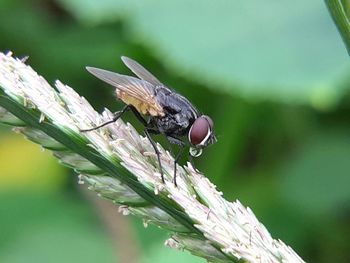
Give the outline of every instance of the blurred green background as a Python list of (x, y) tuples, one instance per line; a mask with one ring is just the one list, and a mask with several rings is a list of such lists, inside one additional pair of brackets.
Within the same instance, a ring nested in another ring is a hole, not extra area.
[[(112, 96), (112, 90), (86, 72), (84, 66), (89, 65), (131, 74), (120, 61), (120, 55), (126, 55), (137, 60), (167, 84), (186, 96), (202, 111), (211, 116), (215, 121), (218, 143), (208, 148), (195, 163), (213, 181), (229, 200), (238, 199), (251, 208), (276, 238), (280, 238), (296, 250), (307, 262), (350, 262), (350, 73), (350, 66), (346, 50), (323, 2), (314, 0), (277, 1), (183, 0), (176, 1), (98, 0), (0, 0), (0, 51), (12, 50), (16, 56), (30, 55), (28, 63), (51, 83), (57, 78), (73, 87), (84, 96), (100, 111), (106, 106), (115, 112), (123, 105)], [(29, 142), (2, 125), (0, 129), (0, 262), (12, 263), (33, 262), (175, 262), (204, 262), (204, 260), (162, 246), (167, 234), (152, 226), (145, 229), (139, 219), (119, 216), (114, 207), (97, 199), (77, 184), (77, 178), (72, 171), (59, 165), (50, 153)], [(127, 115), (128, 120), (137, 126), (135, 119)]]

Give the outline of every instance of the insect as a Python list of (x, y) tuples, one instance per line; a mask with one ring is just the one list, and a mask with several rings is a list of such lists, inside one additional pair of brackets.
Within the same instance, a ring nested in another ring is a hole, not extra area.
[(202, 154), (202, 149), (217, 141), (213, 128), (214, 124), (211, 118), (202, 114), (183, 96), (161, 83), (155, 76), (134, 60), (124, 56), (120, 57), (124, 63), (138, 78), (130, 76), (124, 75), (101, 69), (92, 67), (85, 68), (93, 75), (116, 88), (116, 94), (117, 98), (123, 101), (126, 105), (121, 111), (115, 113), (113, 119), (93, 128), (80, 131), (86, 132), (98, 129), (117, 120), (126, 112), (130, 110), (143, 125), (145, 134), (152, 145), (157, 156), (161, 176), (163, 183), (165, 182), (160, 158), (160, 152), (150, 134), (163, 134), (171, 144), (180, 145), (180, 149), (174, 160), (174, 183), (176, 187), (176, 166), (183, 152), (184, 147), (191, 146), (189, 151), (191, 159)]

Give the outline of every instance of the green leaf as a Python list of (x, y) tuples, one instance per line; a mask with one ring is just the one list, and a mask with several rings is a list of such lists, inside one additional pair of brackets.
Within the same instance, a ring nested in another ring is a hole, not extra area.
[(350, 194), (349, 190), (350, 180), (349, 174), (350, 166), (349, 160), (350, 150), (350, 141), (348, 133), (340, 132), (329, 132), (314, 136), (300, 151), (296, 153), (296, 158), (289, 160), (285, 165), (282, 171), (281, 184), (280, 188), (283, 196), (297, 207), (311, 215), (327, 215), (338, 210), (342, 209), (344, 204), (348, 204), (350, 200)]
[(83, 203), (79, 203), (75, 197), (66, 193), (61, 193), (56, 195), (40, 194), (35, 194), (27, 192), (0, 194), (0, 210), (1, 214), (0, 223), (2, 233), (0, 239), (1, 246), (0, 253), (0, 262), (14, 263), (49, 262), (55, 263), (62, 262), (113, 262), (114, 256), (117, 252), (112, 249), (111, 244), (102, 228), (97, 224), (91, 210)]
[(106, 0), (96, 1), (77, 0), (73, 1), (61, 0), (65, 7), (81, 20), (87, 23), (98, 23), (122, 19), (126, 20), (126, 28), (133, 40), (152, 48), (162, 62), (170, 68), (178, 71), (181, 75), (196, 79), (216, 90), (220, 89), (230, 93), (252, 97), (273, 99), (291, 102), (311, 103), (320, 108), (325, 108), (334, 104), (342, 94), (344, 87), (337, 85), (346, 75), (350, 68), (346, 54), (339, 37), (323, 3), (315, 0), (309, 1), (236, 1), (222, 0), (213, 2), (208, 0), (204, 1), (156, 1), (152, 0), (144, 1)]
[(188, 252), (184, 253), (179, 253), (175, 250), (167, 249), (157, 246), (154, 246), (150, 248), (150, 249), (143, 260), (140, 261), (143, 263), (160, 262), (175, 263), (179, 262), (198, 263), (202, 263), (207, 262), (203, 259), (198, 257), (194, 257), (190, 254)]
[(341, 35), (349, 53), (350, 53), (350, 31), (349, 10), (349, 3), (348, 1), (336, 0), (327, 0), (325, 1), (327, 5), (331, 15)]

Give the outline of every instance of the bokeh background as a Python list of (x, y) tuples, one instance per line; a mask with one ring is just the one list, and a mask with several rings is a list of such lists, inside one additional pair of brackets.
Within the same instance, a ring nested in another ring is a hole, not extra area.
[[(253, 210), (274, 236), (290, 244), (307, 262), (350, 262), (350, 66), (346, 50), (322, 0), (275, 1), (185, 0), (172, 1), (100, 0), (0, 0), (0, 51), (12, 50), (16, 56), (30, 56), (28, 63), (51, 83), (57, 78), (73, 87), (90, 101), (98, 111), (106, 107), (114, 111), (123, 106), (120, 102), (116, 102), (111, 89), (87, 73), (83, 67), (90, 65), (130, 74), (120, 60), (120, 55), (126, 55), (139, 61), (162, 81), (189, 98), (197, 107), (215, 120), (218, 143), (208, 148), (197, 161), (197, 166), (213, 181), (229, 200), (238, 199)], [(0, 130), (0, 263), (58, 262), (201, 262), (205, 260), (162, 246), (167, 234), (152, 226), (144, 228), (141, 220), (118, 215), (116, 208), (100, 200), (77, 184), (77, 177), (72, 171), (60, 165), (50, 154), (1, 125)], [(134, 118), (127, 116), (127, 120), (138, 126)]]

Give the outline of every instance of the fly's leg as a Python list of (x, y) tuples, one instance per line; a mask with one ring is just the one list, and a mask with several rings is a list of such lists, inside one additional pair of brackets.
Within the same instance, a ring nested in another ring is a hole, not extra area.
[(160, 172), (161, 174), (162, 182), (165, 183), (164, 176), (161, 164), (160, 157), (160, 153), (155, 143), (149, 133), (153, 133), (158, 132), (153, 129), (149, 127), (148, 128), (149, 124), (136, 109), (131, 105), (126, 105), (122, 110), (116, 113), (112, 120), (106, 122), (96, 127), (89, 129), (83, 129), (79, 131), (84, 132), (86, 132), (95, 130), (105, 126), (118, 120), (126, 111), (131, 110), (139, 121), (143, 124), (145, 128), (144, 132), (147, 137), (151, 143), (156, 153), (159, 165)]
[(156, 144), (152, 138), (149, 132), (149, 129), (147, 128), (145, 128), (144, 132), (147, 137), (149, 140), (154, 149), (157, 156), (158, 161), (159, 165), (159, 168), (161, 176), (162, 182), (165, 183), (163, 171), (160, 158), (160, 154), (159, 149), (158, 149)]
[(126, 105), (128, 106), (125, 106), (122, 110), (115, 113), (115, 115), (112, 120), (106, 122), (100, 125), (90, 129), (83, 129), (79, 131), (81, 132), (87, 132), (95, 130), (105, 126), (118, 120), (126, 111), (130, 110), (131, 106), (130, 105)]
[(196, 172), (200, 172), (199, 171), (195, 166), (193, 157), (190, 153), (189, 156), (188, 154), (189, 160), (192, 166)]
[(138, 120), (147, 128), (149, 125), (149, 124), (137, 110), (136, 108), (131, 105), (129, 105), (130, 108), (133, 113)]
[(177, 165), (180, 158), (182, 156), (184, 147), (181, 147), (174, 161), (174, 184), (177, 188), (176, 173), (177, 175)]
[(130, 106), (130, 108), (136, 117), (145, 127), (144, 132), (146, 136), (150, 142), (155, 151), (158, 160), (160, 173), (161, 175), (162, 182), (165, 183), (164, 175), (162, 167), (160, 158), (160, 154), (159, 149), (158, 149), (156, 144), (152, 138), (150, 134), (151, 133), (159, 133), (159, 132), (151, 128), (149, 122), (146, 121), (143, 117), (137, 110), (137, 109), (132, 106)]
[[(181, 140), (175, 137), (169, 136), (168, 134), (167, 139), (170, 142), (168, 143), (179, 145), (180, 147), (180, 149), (176, 156), (174, 160), (174, 184), (177, 188), (176, 176), (177, 172), (177, 166), (178, 162), (181, 157), (183, 153), (184, 148), (186, 144)], [(172, 155), (174, 155), (173, 152)]]

